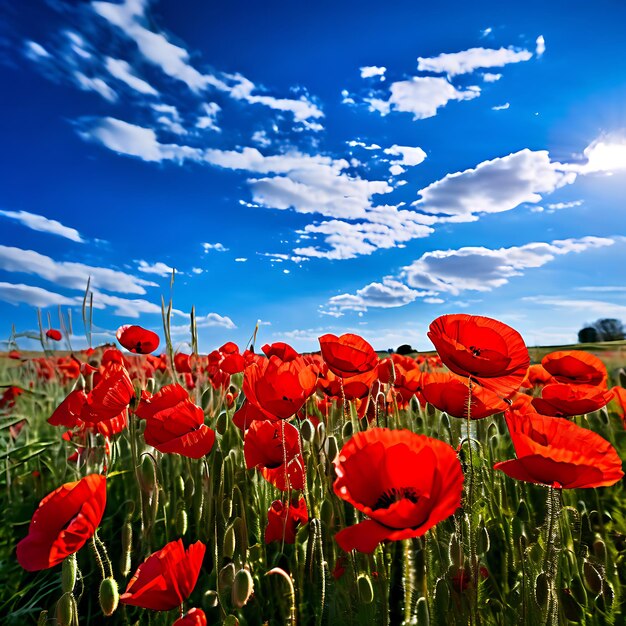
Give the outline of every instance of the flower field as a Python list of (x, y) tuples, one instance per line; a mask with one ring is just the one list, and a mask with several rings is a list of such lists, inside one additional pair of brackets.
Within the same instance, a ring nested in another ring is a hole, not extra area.
[(166, 322), (164, 346), (156, 334), (138, 326), (123, 326), (117, 331), (118, 344), (70, 353), (53, 350), (63, 334), (54, 328), (40, 334), (44, 352), (27, 354), (15, 349), (0, 357), (0, 508), (0, 623), (5, 624), (150, 624), (156, 626), (358, 624), (406, 625), (625, 624), (626, 503), (621, 459), (626, 458), (626, 380), (619, 352), (604, 360), (588, 350), (544, 350), (538, 360), (515, 329), (487, 317), (458, 314), (436, 318), (427, 333), (437, 352), (414, 356), (380, 355), (359, 335), (321, 335), (318, 353), (300, 354), (285, 343), (239, 346), (229, 342), (207, 355), (198, 354), (192, 314), (190, 354), (174, 351)]

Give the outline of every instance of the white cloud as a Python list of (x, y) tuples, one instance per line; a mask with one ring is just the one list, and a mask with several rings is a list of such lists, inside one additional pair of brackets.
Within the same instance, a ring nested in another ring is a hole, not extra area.
[(174, 270), (175, 269), (171, 267), (162, 262), (158, 262), (151, 264), (141, 259), (138, 263), (138, 270), (143, 273), (152, 274), (157, 275), (163, 277), (171, 277)]
[(623, 134), (619, 135), (615, 134), (601, 137), (597, 139), (584, 149), (583, 155), (587, 162), (582, 165), (569, 165), (569, 169), (585, 174), (592, 173), (612, 173), (626, 169), (626, 135)]
[(0, 210), (0, 215), (17, 221), (29, 228), (36, 231), (54, 234), (78, 243), (84, 243), (85, 241), (77, 230), (73, 228), (65, 226), (56, 220), (50, 219), (40, 215), (21, 210), (19, 211), (10, 211)]
[(418, 57), (418, 70), (439, 73), (444, 73), (451, 76), (470, 73), (479, 68), (486, 68), (501, 67), (508, 64), (526, 61), (532, 58), (532, 53), (527, 50), (517, 49), (511, 47), (495, 49), (479, 47), (453, 53), (443, 53), (435, 57), (426, 58)]
[(221, 111), (221, 107), (216, 102), (211, 102), (209, 103), (203, 103), (203, 108), (204, 114), (197, 119), (196, 123), (196, 127), (202, 130), (204, 129), (208, 129), (216, 131), (221, 131), (217, 123), (217, 114)]
[[(209, 328), (214, 327), (223, 328), (231, 330), (237, 328), (237, 327), (229, 316), (223, 316), (213, 312), (206, 315), (196, 317), (196, 328)], [(187, 324), (173, 325), (169, 326), (171, 331), (174, 335), (179, 335), (190, 332), (190, 327), (188, 323)], [(188, 317), (185, 313), (184, 317)]]
[(544, 35), (539, 35), (536, 40), (536, 48), (535, 53), (538, 59), (540, 57), (544, 54), (546, 48), (545, 44), (545, 40), (543, 36)]
[(481, 92), (480, 88), (476, 86), (471, 86), (463, 90), (452, 85), (445, 77), (413, 77), (409, 80), (399, 81), (391, 83), (389, 97), (385, 100), (377, 97), (365, 98), (370, 106), (370, 110), (379, 112), (383, 117), (391, 111), (395, 111), (412, 113), (415, 120), (429, 118), (435, 116), (440, 108), (445, 106), (451, 101), (471, 100), (479, 96)]
[(523, 301), (531, 303), (535, 305), (540, 305), (559, 309), (563, 309), (569, 312), (573, 311), (583, 313), (588, 319), (596, 317), (612, 317), (620, 319), (626, 319), (626, 306), (605, 301), (593, 300), (570, 299), (558, 296), (530, 296), (521, 298)]
[(401, 277), (410, 287), (430, 290), (439, 293), (447, 293), (455, 295), (467, 290), (480, 291), (489, 291), (507, 284), (510, 278), (523, 275), (525, 269), (541, 267), (558, 256), (574, 253), (579, 253), (591, 249), (613, 245), (614, 239), (594, 237), (586, 237), (579, 239), (557, 240), (550, 243), (544, 242), (531, 243), (516, 247), (493, 249), (482, 247), (465, 247), (454, 250), (438, 250), (427, 253), (402, 270)]
[(47, 59), (51, 58), (50, 53), (40, 44), (36, 42), (28, 39), (25, 43), (25, 55), (29, 58), (34, 61), (38, 61), (42, 59)]
[(209, 252), (209, 251), (213, 250), (217, 252), (224, 252), (228, 251), (228, 247), (227, 249), (223, 244), (218, 242), (216, 243), (206, 243), (206, 242), (202, 244), (202, 245), (205, 252)]
[(506, 110), (510, 108), (510, 104), (511, 103), (507, 102), (501, 105), (493, 106), (492, 109), (493, 110), (495, 111)]
[(75, 297), (71, 298), (42, 288), (24, 284), (16, 284), (4, 282), (0, 282), (0, 300), (16, 305), (23, 303), (35, 307), (43, 307), (63, 305), (73, 306), (82, 303), (82, 298)]
[(202, 268), (194, 267), (191, 270), (193, 274), (199, 275), (203, 273), (204, 271)]
[(590, 292), (626, 292), (626, 286), (585, 286), (581, 287), (576, 287), (576, 290)]
[(558, 210), (577, 207), (583, 204), (583, 200), (576, 200), (574, 201), (562, 202), (547, 204), (547, 208), (551, 210)]
[(331, 297), (328, 302), (328, 308), (330, 312), (340, 312), (345, 310), (360, 311), (365, 311), (369, 308), (394, 308), (408, 304), (424, 293), (412, 289), (390, 276), (383, 278), (382, 282), (373, 282), (358, 290), (353, 294), (346, 293)]
[(102, 78), (96, 77), (92, 78), (79, 71), (74, 71), (74, 78), (79, 88), (84, 91), (93, 91), (97, 93), (105, 99), (111, 102), (117, 101), (117, 94)]
[(497, 213), (513, 209), (523, 203), (536, 203), (542, 200), (542, 194), (548, 194), (565, 185), (573, 183), (576, 177), (576, 173), (565, 171), (563, 165), (551, 161), (547, 151), (533, 151), (526, 149), (506, 156), (483, 162), (474, 168), (448, 175), (422, 189), (418, 193), (422, 198), (412, 204), (425, 213), (443, 216), (443, 221), (475, 221), (479, 213)]
[[(126, 0), (120, 4), (110, 2), (98, 1), (90, 3), (95, 12), (110, 23), (120, 29), (126, 36), (134, 41), (145, 61), (156, 66), (165, 74), (184, 83), (195, 93), (200, 93), (212, 87), (226, 93), (236, 100), (242, 100), (252, 104), (261, 104), (272, 109), (292, 113), (295, 120), (306, 126), (310, 119), (317, 119), (323, 117), (323, 112), (312, 102), (303, 95), (298, 99), (280, 98), (252, 93), (257, 89), (254, 83), (240, 74), (229, 74), (219, 75), (201, 72), (192, 65), (189, 53), (185, 48), (175, 45), (162, 33), (150, 30), (148, 18), (145, 14), (149, 0)], [(310, 124), (309, 129), (314, 130), (321, 128), (320, 124)]]
[(241, 262), (239, 263), (247, 262), (248, 260), (247, 258), (243, 257), (238, 257), (234, 259), (236, 263), (237, 262)]
[(502, 78), (502, 74), (496, 73), (484, 73), (483, 76), (483, 80), (488, 83), (492, 83), (497, 81), (501, 79)]
[(105, 63), (106, 68), (112, 76), (123, 82), (130, 87), (141, 94), (157, 96), (158, 94), (157, 90), (144, 80), (135, 75), (132, 68), (126, 61), (106, 56)]
[(145, 294), (145, 286), (156, 286), (156, 284), (117, 270), (87, 265), (75, 262), (58, 262), (47, 256), (38, 253), (34, 251), (0, 245), (0, 268), (6, 271), (36, 275), (43, 279), (68, 288), (84, 290), (90, 276), (92, 287), (122, 293)]
[(384, 80), (384, 76), (386, 71), (386, 67), (372, 66), (365, 66), (360, 68), (361, 78), (367, 78), (380, 77), (381, 80)]
[(488, 27), (482, 30), (481, 31), (481, 38), (483, 38), (487, 37), (493, 32), (493, 28), (492, 27)]
[(393, 162), (401, 165), (412, 166), (418, 165), (424, 161), (427, 155), (423, 149), (419, 147), (402, 146), (394, 145), (384, 150), (385, 154), (402, 157), (398, 160)]

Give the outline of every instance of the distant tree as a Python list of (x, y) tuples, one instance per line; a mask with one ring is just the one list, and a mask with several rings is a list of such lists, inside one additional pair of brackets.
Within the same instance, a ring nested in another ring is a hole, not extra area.
[(591, 326), (586, 326), (579, 331), (578, 336), (578, 343), (594, 343), (599, 341), (598, 334), (597, 330)]
[(411, 345), (407, 344), (403, 344), (397, 347), (396, 353), (400, 355), (407, 355), (411, 353), (416, 352), (415, 351)]
[(599, 319), (591, 325), (596, 329), (600, 341), (610, 341), (623, 340), (625, 337), (625, 332), (623, 323), (620, 320), (612, 318), (606, 318), (602, 319)]

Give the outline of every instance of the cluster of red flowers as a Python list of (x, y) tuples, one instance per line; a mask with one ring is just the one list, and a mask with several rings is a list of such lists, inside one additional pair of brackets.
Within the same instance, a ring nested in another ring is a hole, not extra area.
[[(396, 354), (381, 360), (369, 343), (356, 334), (320, 336), (320, 354), (302, 355), (285, 343), (266, 344), (259, 355), (229, 342), (205, 357), (178, 353), (171, 364), (166, 358), (148, 355), (159, 347), (158, 335), (138, 326), (122, 326), (116, 334), (121, 345), (142, 359), (138, 366), (117, 350), (109, 349), (95, 366), (70, 357), (73, 381), (82, 373), (87, 387), (73, 389), (49, 418), (49, 423), (69, 429), (68, 439), (93, 431), (108, 438), (120, 433), (128, 424), (129, 413), (144, 421), (143, 440), (159, 452), (199, 459), (212, 452), (217, 433), (205, 423), (205, 411), (192, 401), (185, 386), (173, 382), (151, 395), (143, 384), (149, 374), (172, 366), (190, 388), (206, 381), (222, 394), (225, 406), (232, 407), (238, 390), (230, 384), (232, 375), (243, 374), (242, 389), (245, 399), (231, 417), (242, 433), (245, 464), (285, 495), (271, 503), (264, 535), (265, 541), (295, 542), (297, 529), (308, 522), (306, 465), (299, 422), (306, 418), (315, 429), (333, 404), (342, 408), (352, 401), (366, 429), (353, 435), (332, 459), (335, 475), (333, 493), (365, 515), (366, 519), (340, 530), (335, 537), (341, 549), (371, 552), (383, 541), (418, 537), (456, 512), (461, 504), (464, 474), (456, 451), (447, 443), (405, 430), (392, 430), (371, 425), (380, 408), (405, 407), (415, 398), (459, 419), (481, 419), (504, 412), (517, 458), (496, 463), (495, 467), (513, 478), (558, 488), (582, 488), (612, 485), (622, 477), (621, 461), (609, 441), (563, 418), (597, 410), (615, 398), (626, 414), (626, 390), (618, 388), (608, 391), (606, 371), (600, 359), (578, 351), (548, 353), (540, 365), (530, 365), (529, 353), (520, 335), (511, 327), (490, 318), (458, 314), (439, 317), (430, 326), (428, 334), (438, 353), (436, 357), (416, 359)], [(18, 544), (18, 560), (28, 571), (52, 567), (81, 548), (100, 524), (106, 501), (106, 477), (92, 473), (79, 481), (63, 485), (44, 498), (33, 516), (27, 537)], [(168, 610), (181, 605), (196, 585), (206, 548), (200, 541), (185, 549), (180, 539), (169, 543), (139, 566), (120, 601), (153, 610)], [(207, 624), (203, 611), (194, 608), (176, 622), (177, 626)], [(22, 390), (10, 387), (0, 399), (0, 406), (10, 406)]]

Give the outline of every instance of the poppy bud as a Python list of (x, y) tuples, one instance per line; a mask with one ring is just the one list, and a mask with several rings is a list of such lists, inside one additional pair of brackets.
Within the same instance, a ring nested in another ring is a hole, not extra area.
[(583, 564), (583, 573), (585, 586), (587, 590), (595, 596), (596, 596), (602, 591), (602, 577), (598, 571), (590, 562), (585, 560)]
[(435, 588), (435, 601), (434, 603), (437, 616), (441, 618), (447, 615), (449, 610), (450, 594), (449, 586), (445, 579), (441, 578), (437, 582)]
[(239, 620), (233, 615), (228, 615), (225, 619), (223, 623), (223, 626), (239, 626)]
[(63, 561), (62, 568), (62, 591), (65, 593), (71, 593), (75, 587), (77, 569), (76, 554), (72, 554)]
[(370, 578), (364, 574), (360, 574), (357, 579), (357, 587), (360, 601), (365, 604), (371, 604), (374, 598), (374, 594), (372, 584)]
[(217, 418), (215, 426), (215, 430), (221, 435), (225, 434), (228, 423), (228, 416), (226, 412), (221, 412)]
[(129, 520), (127, 520), (122, 527), (122, 535), (121, 539), (122, 553), (120, 565), (120, 569), (122, 576), (126, 577), (130, 573), (131, 565), (132, 537), (132, 526)]
[(253, 592), (253, 580), (249, 571), (245, 568), (239, 570), (235, 575), (232, 591), (232, 603), (237, 608), (241, 608), (246, 605)]
[(463, 567), (464, 561), (463, 551), (462, 546), (460, 542), (456, 533), (453, 533), (450, 538), (449, 551), (449, 558), (451, 563), (454, 568), (459, 569)]
[(235, 552), (236, 546), (236, 539), (235, 530), (233, 524), (227, 528), (225, 533), (223, 547), (223, 556), (226, 558), (232, 559)]
[(146, 384), (145, 388), (148, 393), (153, 394), (156, 387), (156, 382), (154, 378), (151, 377), (146, 380)]
[(231, 587), (234, 581), (236, 571), (234, 563), (229, 563), (220, 570), (218, 574), (219, 586), (221, 589)]
[(528, 507), (525, 500), (521, 499), (518, 506), (516, 517), (520, 518), (523, 522), (528, 522), (530, 518)]
[(418, 600), (416, 605), (417, 621), (416, 623), (422, 626), (429, 626), (430, 622), (430, 618), (429, 614), (428, 605), (425, 597), (421, 596)]
[(619, 384), (621, 387), (625, 387), (626, 389), (626, 369), (622, 368), (620, 368), (618, 372)]
[(187, 511), (181, 506), (179, 506), (176, 516), (176, 523), (175, 525), (177, 534), (182, 537), (186, 534), (188, 527), (188, 518)]
[(40, 612), (39, 617), (37, 622), (37, 626), (46, 626), (46, 625), (48, 621), (48, 610), (44, 610)]
[(573, 577), (570, 585), (570, 589), (573, 596), (578, 603), (584, 606), (587, 602), (587, 594), (580, 576), (576, 573)]
[(184, 494), (185, 486), (183, 477), (180, 474), (175, 477), (174, 487), (175, 495), (179, 498), (183, 498)]
[(593, 550), (594, 554), (599, 561), (606, 565), (607, 558), (607, 554), (606, 545), (602, 538), (598, 535), (596, 535), (596, 538), (593, 544)]
[(230, 519), (232, 512), (232, 499), (227, 496), (225, 496), (222, 501), (221, 512), (222, 510), (222, 515), (225, 521)]
[(606, 581), (604, 581), (603, 588), (601, 595), (597, 599), (600, 611), (606, 612), (610, 610), (613, 603), (615, 599), (615, 593), (611, 585)]
[(185, 493), (185, 500), (188, 507), (190, 507), (193, 503), (192, 499), (195, 491), (195, 484), (193, 478), (189, 475), (185, 481), (185, 487), (184, 491)]
[(118, 585), (114, 578), (109, 577), (102, 580), (99, 591), (99, 600), (101, 608), (105, 616), (111, 616), (118, 606), (119, 598)]
[(484, 524), (481, 524), (478, 534), (477, 549), (478, 554), (485, 554), (489, 551), (490, 543), (490, 539), (488, 531)]
[(564, 614), (567, 619), (576, 623), (580, 623), (581, 619), (583, 616), (583, 609), (573, 598), (569, 589), (560, 589), (559, 596), (560, 604)]
[(156, 476), (155, 467), (150, 456), (145, 455), (142, 460), (141, 464), (138, 471), (139, 482), (144, 493), (151, 495), (154, 490), (156, 482)]
[(321, 503), (320, 514), (320, 518), (322, 522), (326, 528), (330, 529), (334, 528), (334, 510), (333, 505), (331, 501), (326, 499)]
[(326, 436), (326, 429), (324, 423), (320, 422), (316, 427), (314, 436), (313, 441), (318, 448), (322, 446)]
[(328, 459), (332, 462), (335, 460), (339, 452), (336, 437), (331, 435), (326, 438), (324, 445), (324, 449)]
[(301, 426), (300, 432), (303, 440), (309, 443), (313, 442), (314, 434), (315, 434), (313, 424), (309, 419), (305, 419)]
[(60, 626), (72, 626), (77, 623), (77, 607), (75, 599), (71, 593), (64, 593), (56, 604), (56, 617), (57, 621)]
[(445, 412), (441, 412), (440, 417), (440, 425), (442, 430), (444, 430), (449, 436), (450, 432), (451, 426), (449, 417), (447, 413)]
[(544, 607), (547, 601), (549, 590), (549, 586), (548, 579), (545, 573), (541, 572), (535, 580), (535, 590), (534, 588), (536, 602), (540, 607)]
[(353, 434), (353, 425), (351, 421), (347, 421), (344, 425), (342, 431), (342, 438), (345, 440), (350, 438)]
[(208, 611), (218, 606), (218, 595), (216, 591), (212, 590), (207, 590), (203, 596), (202, 603), (204, 610)]

